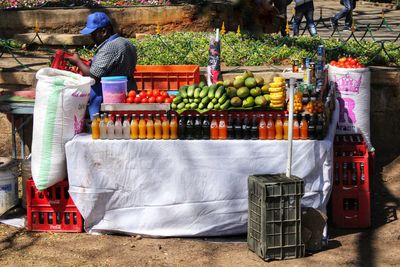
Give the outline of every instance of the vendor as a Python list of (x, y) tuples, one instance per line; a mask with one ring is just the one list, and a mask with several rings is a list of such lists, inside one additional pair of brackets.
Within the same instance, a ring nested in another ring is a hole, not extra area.
[(94, 114), (99, 112), (101, 104), (103, 100), (101, 82), (101, 77), (110, 76), (126, 76), (128, 79), (128, 91), (137, 89), (133, 74), (136, 66), (137, 56), (136, 47), (127, 39), (120, 36), (114, 32), (113, 27), (109, 18), (104, 12), (96, 12), (88, 15), (86, 27), (79, 32), (82, 34), (90, 34), (92, 39), (98, 47), (92, 61), (90, 67), (84, 64), (77, 54), (75, 54), (71, 57), (68, 58), (69, 61), (80, 68), (84, 76), (91, 76), (96, 82), (92, 87), (89, 102), (89, 111), (91, 120)]

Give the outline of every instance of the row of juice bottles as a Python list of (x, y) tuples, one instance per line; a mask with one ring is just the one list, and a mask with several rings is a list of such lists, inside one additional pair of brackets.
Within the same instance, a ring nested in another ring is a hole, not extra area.
[(144, 114), (140, 114), (138, 119), (136, 114), (132, 114), (130, 121), (127, 114), (124, 114), (123, 121), (119, 113), (115, 117), (115, 123), (110, 113), (107, 117), (103, 114), (99, 115), (95, 114), (91, 126), (93, 139), (165, 139), (178, 139), (178, 131), (177, 120), (175, 114), (171, 115), (170, 121), (165, 113), (162, 119), (160, 114), (155, 114), (154, 120), (152, 114), (148, 114), (147, 120)]
[[(219, 139), (231, 139), (276, 140), (288, 140), (288, 113), (283, 119), (281, 114), (277, 114), (275, 120), (272, 114), (269, 114), (267, 119), (264, 113), (259, 116), (253, 114), (250, 119), (248, 113), (243, 116), (237, 113), (234, 119), (232, 114), (228, 114), (226, 119), (225, 114), (220, 114), (218, 119), (216, 114), (211, 114), (211, 122), (206, 114), (202, 117), (197, 113), (194, 120), (191, 114), (184, 116), (180, 116), (178, 126), (179, 124), (178, 135), (179, 139), (210, 139), (214, 140)], [(295, 114), (293, 122), (293, 140), (319, 139), (323, 139), (323, 124), (322, 117), (316, 120), (313, 114), (308, 120), (305, 116)], [(299, 115), (302, 118), (299, 120)]]
[[(224, 115), (211, 114), (211, 120), (208, 115), (181, 115), (178, 122), (175, 114), (172, 113), (169, 120), (166, 113), (161, 118), (160, 114), (155, 114), (154, 120), (152, 114), (149, 113), (146, 120), (144, 114), (140, 114), (138, 119), (134, 113), (129, 121), (127, 113), (124, 115), (122, 120), (121, 116), (117, 114), (114, 121), (110, 113), (108, 116), (95, 114), (95, 118), (92, 122), (92, 139), (179, 139), (184, 140), (203, 139), (220, 140), (231, 139), (276, 140), (288, 140), (288, 113), (282, 118), (281, 114), (277, 114), (275, 119), (270, 112), (267, 119), (263, 113), (259, 116), (252, 114), (251, 119), (247, 113), (242, 116), (237, 113), (234, 119), (232, 114)], [(293, 122), (293, 140), (319, 139), (323, 139), (323, 121), (319, 116), (311, 115), (309, 119), (304, 115), (295, 114)]]

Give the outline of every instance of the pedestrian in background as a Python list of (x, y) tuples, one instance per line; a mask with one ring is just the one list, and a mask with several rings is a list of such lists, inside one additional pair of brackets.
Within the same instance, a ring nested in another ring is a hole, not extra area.
[(335, 16), (331, 18), (331, 24), (334, 29), (336, 29), (338, 25), (338, 21), (342, 18), (345, 17), (345, 26), (343, 30), (346, 31), (350, 31), (352, 27), (352, 13), (356, 6), (356, 0), (340, 0), (340, 4), (344, 6), (342, 10), (335, 15)]
[(286, 36), (286, 31), (287, 13), (287, 6), (293, 1), (291, 0), (272, 0), (272, 2), (275, 8), (278, 10), (279, 16), (283, 22), (281, 23), (280, 30), (282, 36)]
[(314, 10), (313, 0), (295, 0), (295, 13), (293, 21), (293, 35), (298, 37), (299, 33), (299, 29), (303, 16), (305, 16), (308, 29), (309, 32), (311, 36), (313, 36), (317, 35), (317, 32), (315, 23), (313, 18)]

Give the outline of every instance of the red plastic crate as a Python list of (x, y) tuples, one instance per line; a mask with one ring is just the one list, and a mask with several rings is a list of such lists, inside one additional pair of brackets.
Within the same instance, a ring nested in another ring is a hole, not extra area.
[(83, 232), (83, 219), (68, 192), (69, 185), (67, 180), (62, 181), (43, 191), (39, 192), (36, 187), (32, 178), (27, 180), (26, 184), (27, 200), (27, 229), (31, 231), (43, 231), (66, 232)]
[(50, 206), (51, 207), (27, 207), (27, 228), (29, 231), (60, 232), (83, 232), (83, 219), (80, 213), (76, 208), (68, 207), (61, 208), (59, 207), (55, 208)]
[(341, 228), (367, 228), (371, 226), (371, 217), (370, 196), (370, 192), (360, 191), (353, 191), (349, 192), (343, 191), (337, 191), (332, 193), (332, 217), (334, 225)]
[(371, 173), (370, 166), (370, 160), (369, 155), (365, 146), (357, 146), (351, 147), (347, 147), (338, 151), (337, 147), (335, 147), (334, 168), (333, 191), (349, 191), (354, 190), (369, 191)]
[[(71, 57), (73, 54), (66, 52), (62, 50), (58, 49), (56, 52), (55, 56), (51, 65), (52, 68), (54, 68), (62, 70), (70, 71), (74, 73), (81, 74), (82, 76), (82, 71), (76, 66), (71, 65), (67, 60), (64, 59), (67, 57)], [(84, 64), (89, 65), (90, 65), (90, 61), (84, 60), (82, 60)]]
[(174, 91), (178, 90), (181, 86), (194, 84), (200, 82), (200, 69), (198, 65), (153, 65), (149, 66), (143, 65), (137, 65), (135, 70), (134, 77), (136, 81), (138, 89), (141, 90), (157, 89), (162, 90), (169, 90)]

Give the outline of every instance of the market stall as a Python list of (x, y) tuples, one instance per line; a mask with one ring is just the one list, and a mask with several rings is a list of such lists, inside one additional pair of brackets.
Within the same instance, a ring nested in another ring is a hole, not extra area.
[[(286, 153), (281, 153), (287, 149), (287, 141), (265, 140), (223, 140), (219, 141), (205, 140), (93, 140), (89, 134), (80, 134), (66, 144), (67, 165), (70, 185), (69, 191), (77, 207), (85, 220), (85, 230), (94, 233), (114, 232), (133, 233), (156, 236), (206, 236), (238, 234), (247, 232), (247, 179), (250, 174), (281, 173), (285, 171)], [(324, 140), (305, 140), (293, 141), (293, 174), (305, 180), (305, 195), (302, 200), (302, 204), (307, 207), (313, 207), (325, 212), (332, 185), (332, 173), (333, 139), (338, 117), (338, 108), (335, 109), (328, 135)]]

